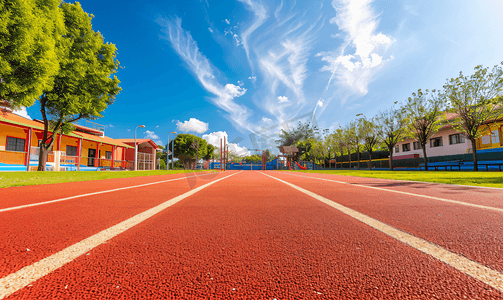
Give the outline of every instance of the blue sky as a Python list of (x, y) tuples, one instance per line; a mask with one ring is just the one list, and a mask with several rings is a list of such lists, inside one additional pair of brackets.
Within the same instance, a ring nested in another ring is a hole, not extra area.
[[(123, 67), (117, 74), (123, 90), (97, 123), (106, 125), (106, 135), (115, 138), (134, 138), (135, 125), (144, 124), (145, 128), (138, 128), (138, 137), (150, 137), (158, 143), (167, 144), (168, 132), (173, 131), (195, 134), (217, 144), (220, 137), (227, 136), (234, 151), (245, 155), (250, 148), (273, 148), (275, 136), (281, 128), (296, 125), (300, 116), (302, 122), (313, 119), (322, 128), (334, 129), (355, 119), (360, 112), (370, 118), (388, 108), (396, 101), (403, 102), (417, 89), (440, 89), (447, 78), (456, 77), (460, 70), (470, 75), (476, 65), (492, 66), (503, 61), (503, 1), (464, 1), (380, 1), (358, 0), (315, 1), (201, 0), (168, 1), (146, 0), (142, 1), (116, 0), (98, 1), (90, 0), (81, 3), (85, 11), (94, 15), (93, 30), (102, 32), (106, 42), (114, 43), (118, 49), (118, 59)], [(40, 118), (39, 105), (26, 109), (32, 118)]]

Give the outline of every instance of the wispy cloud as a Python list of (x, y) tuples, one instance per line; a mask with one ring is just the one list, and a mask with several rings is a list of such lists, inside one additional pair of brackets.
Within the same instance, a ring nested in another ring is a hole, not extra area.
[(343, 104), (350, 95), (362, 96), (368, 93), (368, 85), (374, 78), (378, 71), (390, 58), (384, 58), (387, 50), (394, 41), (394, 38), (381, 33), (377, 33), (377, 28), (379, 23), (371, 5), (372, 0), (353, 1), (349, 0), (333, 0), (332, 5), (336, 12), (336, 16), (330, 20), (330, 24), (336, 24), (343, 33), (344, 42), (339, 49), (328, 52), (320, 52), (316, 55), (327, 63), (321, 70), (330, 72), (331, 74), (326, 87), (326, 91), (333, 83), (344, 90)]
[(219, 73), (218, 70), (214, 70), (206, 56), (199, 49), (197, 43), (192, 37), (190, 33), (182, 28), (182, 22), (180, 18), (176, 17), (174, 18), (160, 18), (156, 21), (162, 26), (163, 38), (170, 42), (176, 52), (194, 74), (205, 89), (214, 95), (211, 99), (214, 104), (228, 113), (228, 117), (237, 127), (248, 128), (248, 119), (251, 114), (251, 110), (242, 104), (237, 104), (233, 99), (245, 95), (246, 89), (240, 87), (229, 83), (223, 84), (215, 77), (215, 72)]

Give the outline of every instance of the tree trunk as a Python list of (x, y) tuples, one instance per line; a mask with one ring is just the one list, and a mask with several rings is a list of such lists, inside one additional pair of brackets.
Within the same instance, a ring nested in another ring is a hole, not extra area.
[(473, 157), (474, 171), (478, 171), (478, 163), (477, 156), (476, 141), (474, 138), (472, 141), (471, 139), (472, 147)]
[(428, 169), (428, 165), (427, 167), (428, 159), (426, 153), (426, 149), (425, 145), (422, 145), (423, 151), (423, 157), (424, 155), (423, 159), (424, 157), (425, 171), (429, 170)]
[(357, 144), (357, 150), (356, 148), (357, 156), (357, 169), (360, 170), (360, 155), (359, 148), (359, 144)]
[(43, 143), (41, 143), (39, 149), (39, 156), (38, 171), (45, 171), (46, 169), (46, 165), (48, 157), (48, 149), (45, 148)]
[(389, 161), (390, 170), (393, 171), (393, 147), (392, 147), (388, 149), (390, 154)]
[(372, 152), (369, 152), (369, 162), (370, 160), (369, 165), (369, 170), (372, 170)]
[(351, 170), (351, 157), (350, 148), (348, 148), (348, 152), (349, 166), (349, 170)]

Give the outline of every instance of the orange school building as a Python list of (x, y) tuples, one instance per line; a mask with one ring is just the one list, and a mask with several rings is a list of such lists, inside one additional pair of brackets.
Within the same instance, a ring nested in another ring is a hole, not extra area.
[[(48, 171), (58, 167), (60, 171), (94, 171), (106, 169), (115, 170), (132, 170), (134, 166), (134, 159), (126, 159), (126, 152), (132, 151), (134, 154), (134, 147), (117, 140), (105, 136), (103, 131), (85, 126), (75, 125), (77, 130), (65, 135), (57, 134), (52, 149), (49, 153), (47, 165)], [(24, 171), (37, 170), (38, 166), (39, 142), (43, 136), (43, 122), (38, 120), (31, 120), (14, 114), (8, 108), (0, 107), (0, 171)]]

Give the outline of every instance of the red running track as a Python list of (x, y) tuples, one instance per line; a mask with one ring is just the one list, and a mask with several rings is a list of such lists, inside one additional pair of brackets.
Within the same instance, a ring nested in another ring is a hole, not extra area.
[[(294, 189), (259, 172), (237, 173), (198, 192), (112, 239), (28, 286), (11, 295), (9, 299), (279, 299), (503, 299), (502, 293), (413, 248), (404, 244)], [(40, 243), (38, 250), (46, 256), (177, 195), (208, 182), (202, 179), (192, 186), (179, 181), (39, 206), (1, 213), (0, 224), (9, 221), (5, 236), (2, 230), (1, 251), (5, 253), (30, 241)], [(294, 183), (294, 177), (280, 172), (265, 172), (320, 194), (328, 190), (339, 199), (351, 198), (357, 200), (341, 187), (325, 182), (321, 186), (312, 179), (304, 179)], [(27, 257), (19, 258), (14, 254), (0, 264), (8, 264), (2, 276), (34, 262)], [(374, 195), (377, 191), (360, 189), (360, 198), (389, 198), (388, 194)], [(418, 216), (418, 210), (404, 201), (401, 215)], [(355, 209), (364, 213), (376, 203), (362, 201)], [(450, 205), (431, 203), (440, 213), (454, 208)], [(139, 195), (147, 195), (148, 202), (138, 201)], [(391, 199), (389, 206), (394, 209), (398, 200)], [(232, 174), (228, 171), (211, 180)], [(465, 226), (466, 233), (470, 234), (471, 226)], [(51, 245), (61, 245), (48, 251)], [(427, 240), (429, 230), (425, 229)]]

